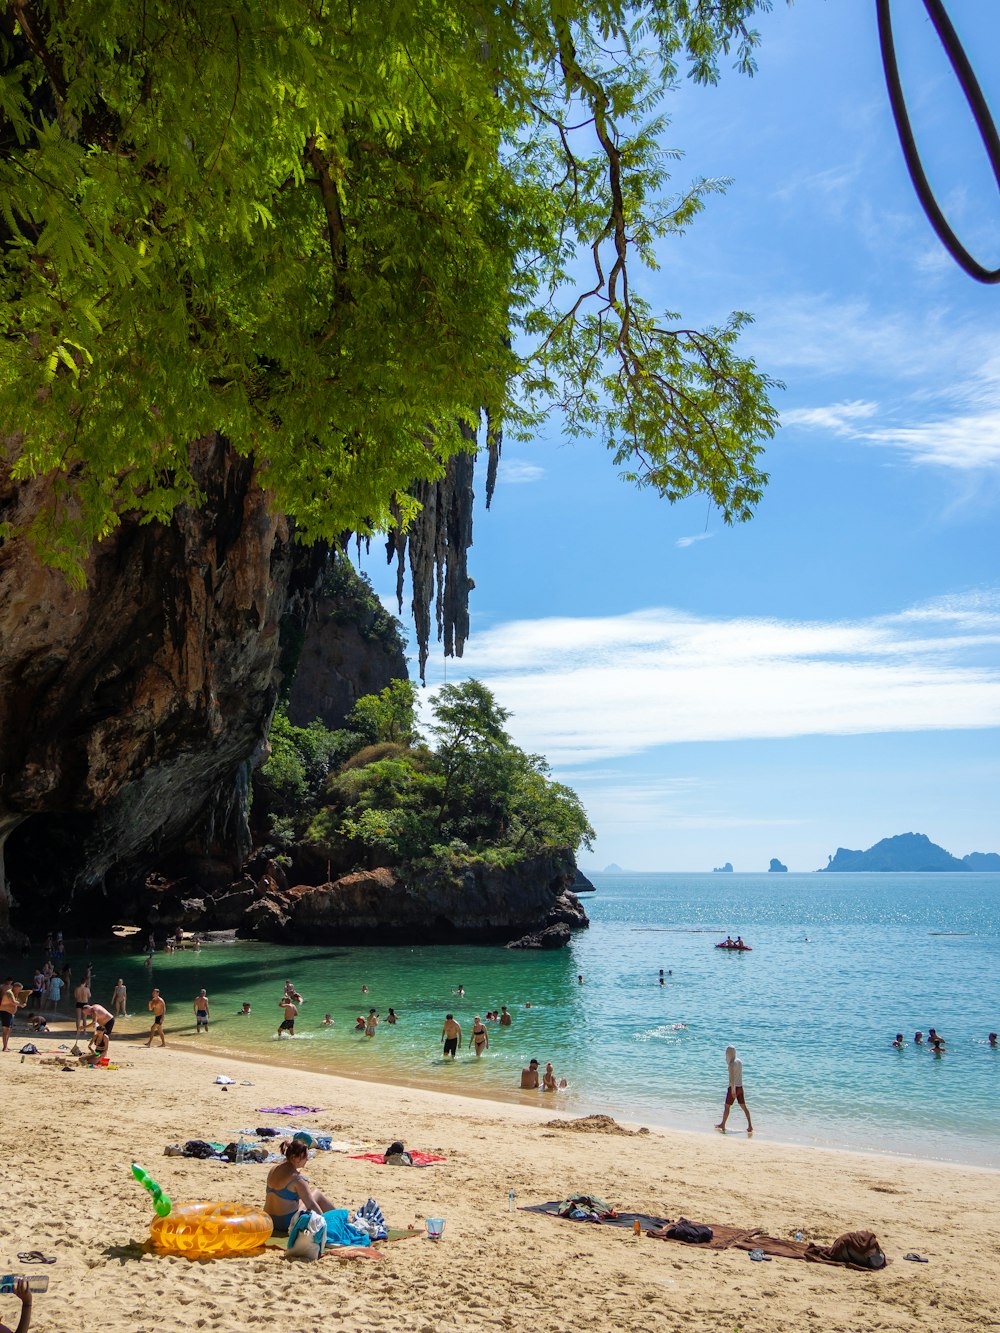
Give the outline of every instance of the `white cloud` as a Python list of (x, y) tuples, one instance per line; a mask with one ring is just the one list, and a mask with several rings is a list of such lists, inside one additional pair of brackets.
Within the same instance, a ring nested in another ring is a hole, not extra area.
[(878, 403), (855, 400), (822, 407), (789, 409), (782, 413), (782, 424), (810, 428), (826, 429), (841, 435), (856, 435), (856, 423), (869, 419), (878, 413)]
[(675, 546), (679, 548), (686, 548), (710, 538), (715, 534), (708, 532), (702, 533), (688, 536), (682, 536), (676, 540)]
[(499, 467), (498, 482), (509, 484), (521, 484), (534, 482), (540, 480), (545, 474), (545, 470), (539, 465), (525, 460), (513, 459), (502, 459)]
[(512, 730), (519, 744), (561, 766), (600, 762), (680, 742), (992, 727), (1000, 725), (1000, 603), (992, 590), (864, 621), (812, 622), (749, 618), (709, 619), (666, 608), (601, 618), (555, 618), (507, 623), (479, 635), (467, 648), (461, 674), (482, 678), (513, 713)]
[(861, 434), (860, 438), (871, 444), (886, 446), (900, 450), (913, 462), (963, 470), (991, 468), (1000, 465), (1000, 386), (998, 386), (998, 401), (995, 407), (981, 412), (940, 418), (913, 425), (890, 426)]

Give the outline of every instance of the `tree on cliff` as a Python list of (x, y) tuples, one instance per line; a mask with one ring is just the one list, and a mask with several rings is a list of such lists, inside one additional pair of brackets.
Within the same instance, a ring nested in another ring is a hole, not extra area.
[[(749, 73), (756, 36), (747, 24), (770, 0), (499, 0), (365, 0), (147, 0), (65, 5), (59, 0), (0, 0), (0, 503), (8, 478), (51, 477), (51, 503), (28, 534), (45, 557), (78, 577), (84, 552), (129, 513), (160, 520), (198, 496), (187, 453), (191, 442), (216, 430), (257, 463), (260, 481), (305, 540), (404, 528), (486, 419), (493, 488), (501, 428), (529, 433), (553, 405), (562, 410), (567, 434), (602, 434), (624, 476), (672, 500), (702, 490), (731, 522), (749, 517), (766, 479), (757, 462), (775, 421), (765, 376), (735, 348), (743, 314), (702, 332), (652, 308), (637, 292), (635, 264), (654, 265), (654, 241), (685, 229), (719, 182), (699, 181), (670, 197), (658, 105), (680, 73), (711, 83), (729, 53)], [(16, 535), (0, 513), (0, 542)]]

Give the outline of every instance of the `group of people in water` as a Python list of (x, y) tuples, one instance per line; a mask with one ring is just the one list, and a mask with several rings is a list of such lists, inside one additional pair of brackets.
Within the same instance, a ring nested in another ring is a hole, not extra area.
[[(942, 1055), (946, 1048), (945, 1038), (933, 1027), (929, 1027), (926, 1042), (922, 1031), (918, 1030), (914, 1033), (913, 1044), (917, 1046), (925, 1045), (931, 1049), (935, 1055)], [(892, 1043), (893, 1049), (902, 1050), (907, 1044), (903, 1034), (898, 1031)], [(987, 1038), (987, 1043), (990, 1048), (998, 1049), (998, 1033), (990, 1032)]]

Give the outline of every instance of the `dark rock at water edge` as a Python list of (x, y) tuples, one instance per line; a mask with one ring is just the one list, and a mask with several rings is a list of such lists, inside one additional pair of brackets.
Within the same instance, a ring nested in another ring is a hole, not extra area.
[(539, 932), (528, 934), (507, 944), (507, 949), (548, 950), (560, 948), (569, 943), (571, 935), (568, 927), (563, 925), (552, 925)]
[(577, 866), (575, 877), (572, 886), (572, 892), (576, 894), (584, 893), (597, 892), (596, 887), (584, 873)]
[(787, 873), (787, 866), (778, 859), (776, 858), (772, 858), (769, 863), (769, 873)]

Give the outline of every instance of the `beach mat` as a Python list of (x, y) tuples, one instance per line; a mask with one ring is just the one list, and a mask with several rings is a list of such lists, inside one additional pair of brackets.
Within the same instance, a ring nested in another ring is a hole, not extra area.
[[(713, 1234), (711, 1241), (699, 1243), (686, 1242), (666, 1235), (665, 1231), (671, 1220), (637, 1213), (619, 1212), (615, 1218), (599, 1218), (598, 1225), (633, 1229), (637, 1219), (642, 1230), (650, 1239), (665, 1240), (688, 1249), (718, 1251), (735, 1249), (747, 1252), (759, 1250), (768, 1256), (793, 1259), (850, 1268), (856, 1271), (871, 1273), (884, 1270), (867, 1268), (832, 1257), (829, 1252), (831, 1247), (818, 1246), (814, 1243), (769, 1236), (757, 1230), (710, 1223)], [(524, 1206), (521, 1211), (534, 1212), (570, 1221), (580, 1221), (593, 1223), (596, 1219), (563, 1217), (558, 1212), (564, 1201), (551, 1201), (545, 1204)], [(885, 1266), (891, 1261), (886, 1257)]]
[(644, 1214), (629, 1212), (619, 1212), (616, 1216), (597, 1219), (585, 1218), (562, 1218), (558, 1210), (564, 1201), (554, 1201), (549, 1203), (521, 1206), (520, 1211), (539, 1213), (558, 1218), (561, 1220), (584, 1221), (603, 1226), (616, 1227), (634, 1230), (634, 1224), (637, 1219), (643, 1231), (657, 1229), (667, 1224), (667, 1219)]
[[(386, 1244), (425, 1235), (425, 1229), (401, 1228), (395, 1228), (389, 1227)], [(287, 1250), (288, 1236), (279, 1237), (271, 1235), (264, 1244), (266, 1248), (273, 1248)], [(374, 1242), (379, 1245), (384, 1242)]]
[[(412, 1166), (417, 1167), (426, 1166), (447, 1161), (446, 1157), (415, 1150), (406, 1149), (412, 1159)], [(385, 1164), (383, 1152), (369, 1152), (360, 1154), (350, 1154), (351, 1160), (366, 1160), (381, 1165)]]

